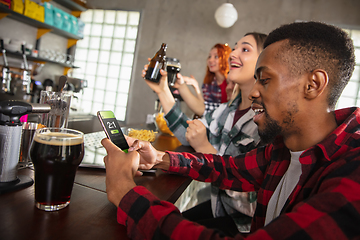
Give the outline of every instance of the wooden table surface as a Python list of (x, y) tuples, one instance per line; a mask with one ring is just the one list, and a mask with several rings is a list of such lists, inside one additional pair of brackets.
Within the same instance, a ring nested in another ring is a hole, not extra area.
[[(47, 212), (40, 210), (35, 207), (34, 192), (34, 185), (23, 189), (7, 193), (0, 195), (0, 239), (9, 240), (18, 240), (25, 239), (29, 240), (68, 239), (85, 239), (89, 240), (94, 239), (128, 239), (125, 227), (117, 223), (116, 216), (116, 207), (108, 201), (105, 189), (105, 169), (80, 167), (77, 172), (69, 206), (61, 210), (53, 212)], [(140, 177), (135, 178), (136, 185), (143, 185), (159, 198), (174, 203), (192, 180), (188, 178), (165, 173), (159, 170), (154, 173), (147, 173)], [(175, 137), (165, 136), (159, 139), (165, 143), (154, 145), (160, 150), (175, 150), (180, 144)], [(27, 168), (18, 171), (18, 175), (25, 175), (33, 178), (34, 170)]]

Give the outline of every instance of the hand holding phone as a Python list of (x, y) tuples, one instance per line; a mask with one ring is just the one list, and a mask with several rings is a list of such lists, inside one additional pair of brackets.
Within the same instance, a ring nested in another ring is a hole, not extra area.
[(115, 117), (114, 113), (111, 111), (99, 111), (98, 110), (97, 115), (102, 126), (108, 139), (109, 139), (118, 147), (125, 152), (128, 152), (129, 147), (118, 122)]

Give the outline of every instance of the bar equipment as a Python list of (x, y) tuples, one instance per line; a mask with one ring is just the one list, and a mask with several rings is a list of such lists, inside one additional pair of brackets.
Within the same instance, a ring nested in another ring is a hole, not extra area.
[(70, 77), (68, 77), (68, 83), (69, 83), (73, 84), (74, 88), (74, 92), (77, 93), (84, 89), (85, 88), (87, 88), (88, 84), (87, 80), (83, 79), (76, 78)]
[[(56, 75), (55, 78), (55, 82), (58, 82), (60, 86), (60, 80), (62, 77), (66, 77), (67, 79), (66, 84), (67, 82), (66, 86), (64, 87), (64, 91), (68, 88), (72, 88), (73, 85), (73, 91), (75, 93), (77, 93), (84, 89), (88, 87), (88, 83), (87, 80), (83, 79), (79, 79), (79, 78), (72, 77), (72, 74), (66, 76), (62, 75)], [(72, 85), (71, 87), (67, 86), (68, 85), (72, 84), (70, 85)]]
[(40, 123), (48, 127), (53, 127), (66, 128), (68, 124), (68, 120), (69, 112), (71, 101), (71, 95), (67, 93), (63, 92), (45, 91), (40, 91), (40, 104), (49, 104), (51, 108), (50, 112), (41, 115)]
[(10, 87), (11, 81), (11, 74), (10, 70), (8, 66), (8, 63), (6, 55), (6, 51), (4, 47), (4, 44), (3, 39), (0, 39), (0, 44), (3, 57), (4, 64), (2, 68), (1, 91), (2, 92), (9, 92), (11, 91)]
[(22, 51), (24, 67), (22, 74), (22, 81), (23, 79), (22, 89), (25, 94), (30, 94), (30, 93), (31, 75), (27, 61), (25, 49), (25, 45), (23, 43), (21, 47)]
[(30, 104), (22, 101), (10, 100), (9, 101), (0, 101), (0, 174), (0, 194), (22, 188), (27, 187), (32, 185), (33, 181), (32, 179), (21, 175), (17, 176), (17, 167), (19, 159), (22, 131), (22, 124), (20, 121), (20, 117), (29, 113), (48, 113), (51, 109), (48, 104), (35, 104), (37, 103)]
[[(29, 151), (31, 143), (33, 139), (34, 134), (36, 130), (39, 126), (39, 124), (35, 122), (26, 122), (28, 121), (22, 123), (22, 129), (21, 144), (20, 151), (18, 167), (20, 168), (27, 167), (31, 165), (31, 162), (29, 158)], [(25, 115), (23, 116), (28, 116), (26, 115)]]

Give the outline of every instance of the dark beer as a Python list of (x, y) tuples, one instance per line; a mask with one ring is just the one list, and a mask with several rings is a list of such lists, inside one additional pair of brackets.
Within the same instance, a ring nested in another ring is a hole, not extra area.
[[(82, 135), (77, 135), (69, 133), (55, 132), (46, 132), (48, 133), (35, 134), (30, 152), (30, 156), (35, 168), (35, 195), (36, 205), (38, 208), (49, 211), (61, 209), (69, 203), (74, 181), (76, 171), (84, 156), (84, 145)], [(58, 209), (50, 209), (60, 206)], [(51, 208), (47, 210), (46, 207)]]
[(146, 71), (145, 79), (158, 83), (160, 80), (161, 76), (160, 71), (161, 69), (165, 70), (166, 64), (166, 53), (167, 45), (166, 43), (162, 43), (161, 47), (151, 60), (148, 66), (147, 73)]
[(167, 56), (166, 61), (168, 76), (168, 83), (170, 87), (174, 86), (175, 83), (177, 78), (177, 73), (179, 73), (181, 69), (181, 65), (179, 59), (175, 58), (168, 57)]
[(169, 86), (173, 86), (175, 84), (177, 77), (177, 73), (179, 73), (181, 69), (179, 66), (175, 65), (167, 65), (168, 79)]

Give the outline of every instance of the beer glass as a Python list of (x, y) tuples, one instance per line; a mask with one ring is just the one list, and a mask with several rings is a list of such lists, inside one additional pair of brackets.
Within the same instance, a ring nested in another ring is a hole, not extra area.
[(177, 73), (179, 73), (181, 69), (181, 65), (179, 59), (167, 57), (166, 60), (167, 70), (168, 76), (168, 80), (169, 86), (174, 86), (175, 83), (177, 78)]
[(63, 128), (42, 128), (36, 130), (30, 149), (30, 159), (32, 160), (35, 170), (35, 203), (37, 208), (46, 211), (56, 211), (64, 208), (69, 205), (70, 199), (75, 177), (76, 171), (84, 156), (84, 134), (79, 131)]

